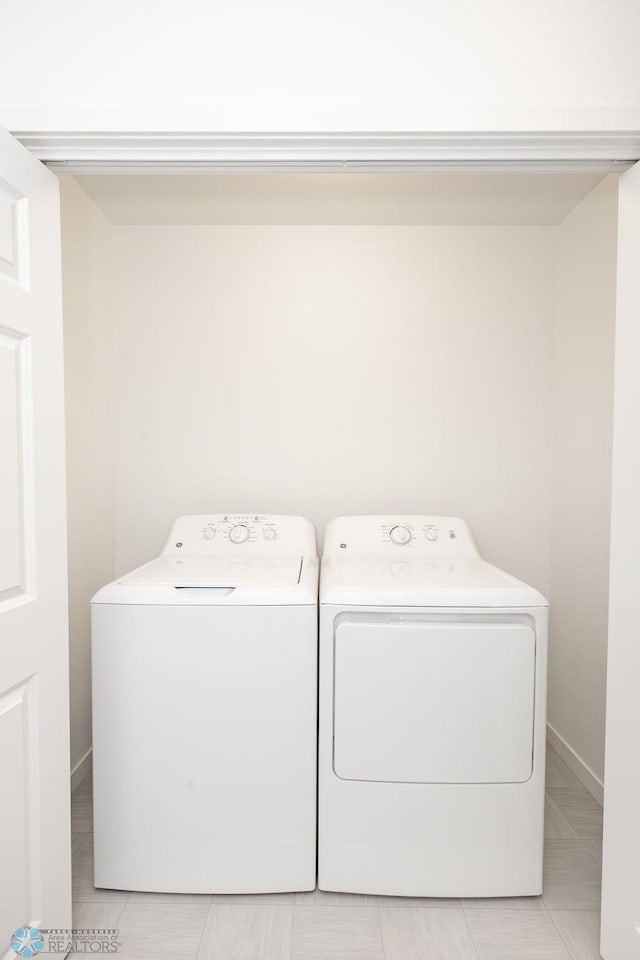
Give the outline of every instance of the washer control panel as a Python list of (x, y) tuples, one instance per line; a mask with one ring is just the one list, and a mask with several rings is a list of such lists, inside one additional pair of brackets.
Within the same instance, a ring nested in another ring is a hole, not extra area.
[(260, 515), (225, 515), (211, 519), (203, 525), (200, 531), (203, 541), (225, 540), (232, 544), (239, 546), (251, 542), (262, 540), (270, 543), (276, 541), (279, 536), (277, 521)]
[(478, 551), (469, 528), (465, 522), (459, 518), (431, 516), (373, 516), (369, 517), (344, 517), (334, 520), (328, 527), (325, 545), (325, 556), (334, 552), (346, 558), (347, 554), (360, 556), (367, 555), (372, 558), (403, 555), (422, 556), (429, 559), (439, 556), (479, 556)]
[(300, 517), (254, 514), (215, 514), (179, 517), (174, 523), (163, 553), (173, 555), (180, 554), (197, 555), (201, 554), (238, 556), (243, 554), (262, 555), (315, 553), (315, 535), (310, 523)]

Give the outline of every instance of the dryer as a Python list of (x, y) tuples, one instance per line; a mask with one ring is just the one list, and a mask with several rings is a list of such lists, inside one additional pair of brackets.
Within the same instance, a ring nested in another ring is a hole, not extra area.
[(131, 890), (194, 893), (256, 893), (315, 889), (316, 869), (317, 601), (318, 565), (313, 527), (303, 518), (252, 514), (183, 516), (175, 521), (161, 556), (99, 591), (92, 600), (93, 741), (95, 886)]
[(417, 516), (337, 518), (328, 526), (322, 563), (320, 594), (319, 810), (319, 887), (324, 890), (426, 897), (503, 897), (541, 894), (542, 888), (547, 640), (547, 601), (538, 591), (482, 560), (466, 522), (458, 518)]

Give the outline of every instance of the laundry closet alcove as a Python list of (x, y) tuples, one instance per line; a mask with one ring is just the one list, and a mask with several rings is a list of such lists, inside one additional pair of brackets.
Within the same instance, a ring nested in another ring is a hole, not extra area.
[(224, 173), (61, 175), (70, 563), (72, 765), (90, 750), (89, 598), (101, 585), (158, 553), (175, 516), (227, 509), (299, 514), (314, 521), (321, 541), (325, 524), (335, 515), (393, 513), (463, 516), (475, 532), (483, 555), (550, 596), (549, 736), (555, 747), (579, 757), (584, 784), (602, 800), (618, 177), (591, 173), (422, 173)]

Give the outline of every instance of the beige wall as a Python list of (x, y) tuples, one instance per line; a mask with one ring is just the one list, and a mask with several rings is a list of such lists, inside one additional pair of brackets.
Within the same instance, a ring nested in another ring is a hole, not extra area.
[(61, 179), (66, 403), (69, 579), (71, 723), (71, 758), (72, 770), (80, 764), (79, 775), (85, 771), (82, 762), (91, 746), (90, 680), (90, 627), (89, 600), (96, 589), (114, 577), (114, 534), (113, 359), (113, 233), (109, 222), (70, 176)]
[(116, 228), (117, 569), (121, 572), (154, 556), (162, 546), (171, 521), (180, 513), (247, 510), (300, 513), (314, 521), (321, 536), (327, 520), (338, 514), (392, 512), (460, 514), (469, 521), (486, 556), (547, 592), (548, 585), (552, 287), (552, 237), (546, 228), (419, 227), (262, 227)]
[(603, 779), (608, 598), (613, 376), (616, 270), (617, 178), (609, 177), (593, 190), (558, 227), (556, 234), (556, 268), (554, 358), (550, 646), (548, 718), (553, 729), (601, 783)]
[(113, 227), (72, 179), (63, 181), (63, 220), (68, 438), (72, 717), (72, 758), (76, 764), (90, 745), (89, 599), (98, 586), (158, 553), (174, 516), (184, 512), (253, 509), (306, 514), (322, 533), (326, 521), (337, 514), (405, 511), (461, 514), (471, 523), (485, 556), (551, 595), (550, 723), (581, 771), (592, 770), (595, 785), (602, 777), (605, 679), (616, 209), (616, 180), (600, 184), (558, 227), (298, 226)]

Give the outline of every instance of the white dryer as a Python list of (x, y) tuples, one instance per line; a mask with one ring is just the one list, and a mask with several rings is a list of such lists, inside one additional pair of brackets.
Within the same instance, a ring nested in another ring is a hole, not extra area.
[(132, 890), (195, 893), (248, 893), (313, 890), (316, 876), (317, 598), (318, 568), (314, 529), (299, 517), (251, 515), (184, 516), (175, 521), (162, 556), (99, 591), (92, 602), (94, 811), (95, 886)]
[(428, 897), (502, 897), (540, 894), (542, 889), (547, 639), (547, 602), (539, 592), (487, 563), (480, 556), (466, 523), (453, 517), (378, 517), (337, 518), (328, 526), (322, 563), (320, 597), (319, 886), (323, 890)]

